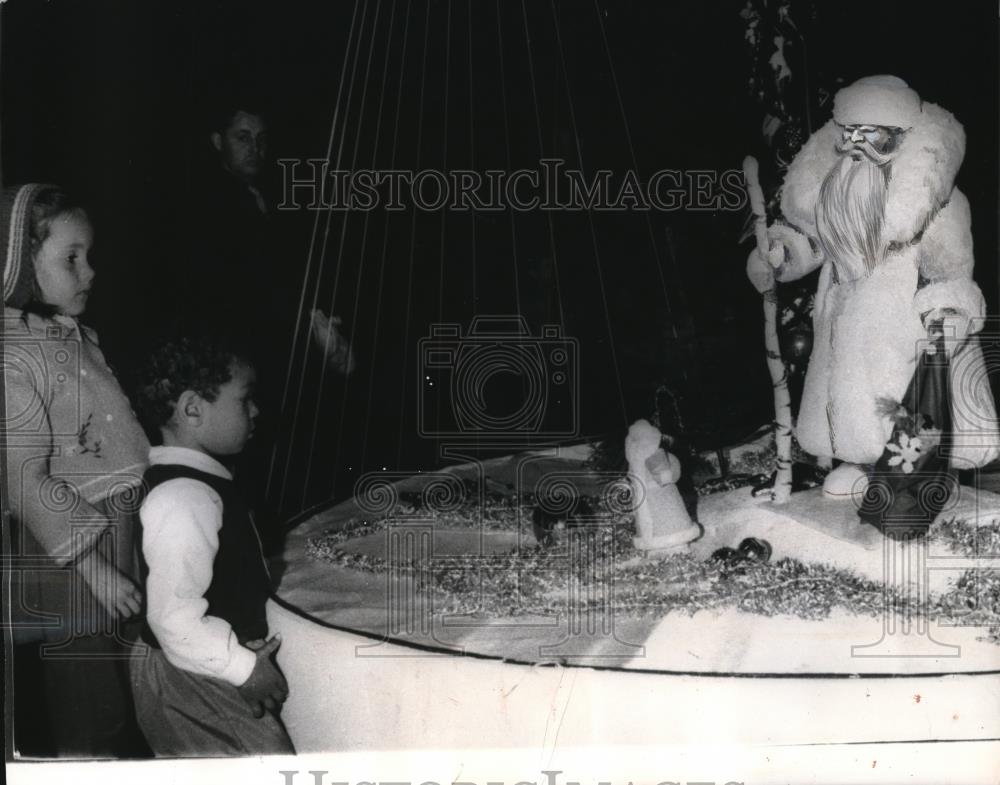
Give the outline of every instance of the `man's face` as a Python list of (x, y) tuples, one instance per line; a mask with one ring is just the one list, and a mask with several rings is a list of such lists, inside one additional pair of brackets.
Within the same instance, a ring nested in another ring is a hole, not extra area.
[(224, 133), (212, 133), (213, 146), (219, 151), (221, 163), (226, 170), (245, 182), (251, 183), (256, 180), (267, 157), (267, 130), (263, 121), (259, 116), (239, 111), (234, 116)]
[(863, 154), (873, 162), (880, 165), (888, 162), (895, 154), (903, 134), (902, 129), (865, 125), (841, 125), (842, 141), (838, 147), (839, 151), (857, 157)]

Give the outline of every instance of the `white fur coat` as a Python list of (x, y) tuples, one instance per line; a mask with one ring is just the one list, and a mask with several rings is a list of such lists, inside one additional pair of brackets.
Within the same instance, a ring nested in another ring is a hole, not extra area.
[[(821, 272), (814, 312), (814, 348), (810, 360), (796, 431), (801, 446), (811, 453), (858, 463), (875, 463), (891, 433), (892, 423), (878, 408), (879, 398), (901, 400), (912, 376), (920, 343), (927, 335), (921, 317), (935, 308), (951, 308), (971, 319), (970, 332), (979, 330), (985, 310), (983, 296), (971, 276), (974, 262), (968, 200), (953, 184), (964, 155), (965, 139), (963, 128), (948, 111), (924, 102), (919, 121), (906, 135), (893, 162), (887, 189), (883, 233), (889, 253), (870, 276), (841, 284), (835, 281), (828, 263)], [(790, 166), (781, 192), (781, 208), (787, 226), (776, 231), (788, 250), (787, 261), (776, 273), (778, 280), (795, 280), (826, 262), (817, 235), (816, 208), (822, 182), (839, 158), (836, 148), (841, 139), (840, 130), (832, 120), (811, 136)], [(994, 404), (978, 339), (967, 339), (952, 360), (953, 419), (956, 432), (953, 463), (959, 467), (981, 466), (1000, 455)]]

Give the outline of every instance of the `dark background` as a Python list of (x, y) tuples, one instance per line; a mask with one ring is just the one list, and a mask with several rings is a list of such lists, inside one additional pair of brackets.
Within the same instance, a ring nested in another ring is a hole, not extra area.
[[(720, 172), (738, 168), (748, 152), (768, 158), (761, 136), (762, 109), (747, 87), (752, 70), (739, 1), (375, 0), (353, 3), (8, 0), (2, 7), (2, 165), (4, 184), (51, 180), (72, 189), (88, 204), (97, 232), (98, 287), (86, 317), (99, 331), (108, 356), (125, 376), (163, 316), (184, 306), (162, 296), (190, 242), (184, 210), (200, 169), (212, 166), (206, 111), (225, 93), (256, 93), (270, 114), (272, 157), (324, 157), (340, 95), (335, 141), (343, 168), (537, 169), (539, 157), (565, 158), (569, 167), (650, 173), (663, 168)], [(349, 383), (329, 379), (304, 402), (290, 449), (317, 468), (290, 493), (292, 508), (346, 491), (364, 469), (429, 467), (437, 460), (439, 440), (422, 438), (417, 429), (418, 342), (436, 321), (467, 323), (474, 314), (522, 314), (535, 334), (547, 322), (579, 341), (580, 437), (621, 434), (629, 421), (653, 413), (658, 389), (667, 389), (700, 447), (737, 439), (771, 418), (771, 390), (764, 361), (760, 299), (742, 273), (750, 245), (738, 245), (744, 212), (685, 210), (670, 212), (584, 213), (358, 212), (334, 214), (320, 277), (315, 253), (306, 290), (343, 317), (362, 363)], [(998, 35), (995, 4), (952, 1), (933, 13), (903, 4), (791, 3), (806, 37), (791, 66), (809, 94), (814, 128), (830, 117), (815, 96), (866, 74), (891, 72), (955, 114), (967, 131), (968, 148), (958, 182), (972, 203), (978, 278), (993, 314), (997, 312)], [(303, 283), (314, 213), (282, 215), (288, 255), (259, 270), (261, 300), (238, 304), (248, 319), (267, 318), (269, 282), (298, 289)]]

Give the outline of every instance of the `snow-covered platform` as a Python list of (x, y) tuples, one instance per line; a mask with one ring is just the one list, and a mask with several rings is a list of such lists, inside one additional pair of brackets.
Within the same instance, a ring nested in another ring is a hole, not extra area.
[[(308, 538), (367, 514), (357, 498), (307, 517), (289, 535), (276, 602), (268, 606), (272, 629), (284, 638), (278, 658), (292, 688), (283, 715), (299, 751), (440, 747), (508, 747), (552, 744), (556, 733), (559, 745), (656, 745), (712, 742), (762, 745), (1000, 738), (1000, 647), (984, 640), (982, 627), (948, 626), (891, 612), (862, 617), (836, 610), (824, 620), (748, 614), (732, 608), (638, 618), (579, 613), (503, 618), (451, 618), (424, 604), (405, 579), (307, 558)], [(775, 555), (842, 566), (879, 580), (893, 551), (873, 528), (860, 526), (844, 507), (833, 509), (813, 492), (798, 494), (782, 508), (752, 499), (746, 489), (701, 498), (697, 517), (706, 530), (692, 550), (700, 556), (751, 535), (770, 540)], [(450, 469), (456, 476), (478, 476), (491, 488), (513, 488), (529, 474), (533, 482), (553, 472), (572, 476), (582, 487), (598, 488), (603, 478), (585, 468), (576, 456), (526, 460), (521, 456)], [(480, 537), (440, 529), (427, 538), (432, 552), (446, 555), (472, 548), (481, 553), (511, 545), (502, 532)], [(932, 542), (922, 554), (934, 582), (970, 569), (969, 561), (936, 550)], [(1000, 516), (1000, 496), (983, 493), (967, 500), (982, 522)], [(373, 535), (353, 546), (377, 556), (386, 538)], [(397, 488), (417, 487), (431, 478), (400, 479)]]
[[(855, 504), (850, 500), (833, 500), (824, 497), (820, 488), (793, 493), (788, 502), (781, 505), (753, 498), (749, 487), (699, 498), (698, 518), (706, 534), (692, 546), (692, 552), (706, 558), (717, 548), (725, 546), (735, 547), (744, 537), (765, 538), (772, 546), (774, 559), (789, 557), (805, 562), (819, 562), (850, 570), (870, 579), (894, 585), (926, 582), (931, 592), (944, 591), (950, 579), (968, 569), (1000, 569), (1000, 559), (972, 559), (957, 555), (944, 542), (934, 539), (902, 543), (885, 538), (876, 528), (860, 523)], [(957, 519), (972, 525), (987, 525), (1000, 520), (1000, 494), (960, 485), (932, 525), (932, 531), (944, 520)]]
[[(694, 744), (784, 745), (994, 739), (1000, 730), (996, 708), (1000, 703), (1000, 676), (995, 659), (990, 670), (961, 673), (939, 661), (922, 660), (923, 672), (901, 675), (888, 672), (892, 666), (877, 660), (879, 673), (775, 673), (788, 657), (774, 653), (798, 646), (802, 657), (823, 648), (839, 649), (852, 638), (838, 638), (850, 627), (813, 623), (809, 649), (801, 649), (800, 634), (771, 637), (774, 623), (758, 626), (745, 619), (737, 627), (715, 618), (691, 619), (668, 631), (667, 637), (650, 636), (648, 649), (692, 651), (716, 651), (716, 661), (747, 662), (744, 655), (756, 646), (767, 669), (760, 674), (703, 668), (696, 671), (527, 664), (494, 657), (458, 656), (443, 650), (417, 647), (320, 624), (271, 602), (268, 623), (283, 639), (278, 659), (291, 687), (282, 715), (299, 752), (384, 750), (528, 747), (647, 746)], [(645, 665), (657, 665), (655, 652)]]

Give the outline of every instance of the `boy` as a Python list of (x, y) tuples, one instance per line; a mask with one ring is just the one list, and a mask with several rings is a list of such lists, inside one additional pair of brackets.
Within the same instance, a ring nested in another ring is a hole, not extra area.
[(148, 656), (131, 662), (132, 686), (140, 725), (156, 755), (200, 756), (207, 755), (292, 754), (295, 750), (277, 714), (287, 694), (286, 681), (272, 660), (280, 639), (267, 639), (265, 607), (270, 591), (270, 581), (253, 519), (223, 462), (237, 457), (251, 437), (258, 412), (253, 397), (255, 371), (241, 356), (218, 340), (178, 339), (160, 345), (143, 370), (136, 403), (149, 430), (158, 432), (163, 444), (150, 450), (150, 466), (144, 477), (148, 492), (141, 508), (141, 574), (148, 603), (142, 637), (149, 647)]

